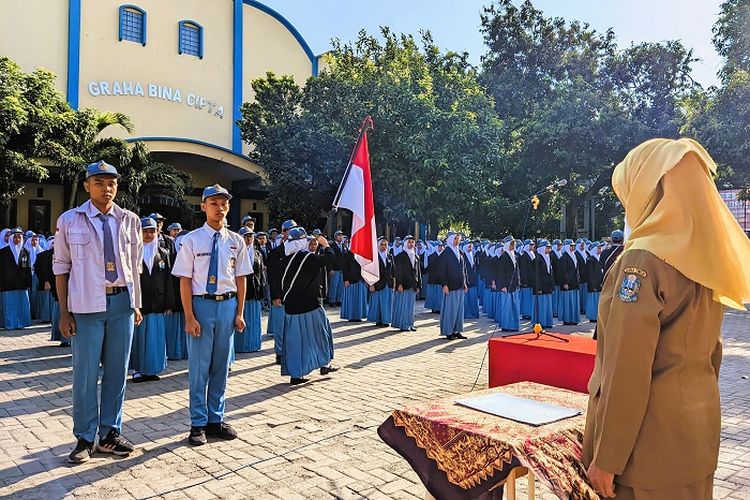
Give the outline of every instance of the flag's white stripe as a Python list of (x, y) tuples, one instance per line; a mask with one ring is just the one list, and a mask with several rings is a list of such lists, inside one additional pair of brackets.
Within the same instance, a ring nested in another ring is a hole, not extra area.
[(355, 215), (359, 217), (359, 227), (353, 226), (352, 231), (352, 235), (364, 225), (365, 212), (364, 201), (364, 173), (362, 168), (353, 163), (342, 191), (338, 206), (340, 208), (345, 208), (351, 210)]

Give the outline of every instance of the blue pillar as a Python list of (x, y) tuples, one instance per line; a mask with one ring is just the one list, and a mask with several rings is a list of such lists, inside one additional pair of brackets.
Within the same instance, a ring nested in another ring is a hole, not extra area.
[(232, 124), (232, 151), (239, 155), (242, 155), (242, 140), (238, 122), (241, 117), (240, 106), (241, 108), (243, 97), (243, 7), (244, 3), (243, 0), (234, 0), (233, 31), (233, 101)]
[(79, 103), (80, 61), (81, 18), (81, 0), (69, 0), (68, 37), (68, 57), (67, 80), (67, 100), (72, 108), (78, 109)]

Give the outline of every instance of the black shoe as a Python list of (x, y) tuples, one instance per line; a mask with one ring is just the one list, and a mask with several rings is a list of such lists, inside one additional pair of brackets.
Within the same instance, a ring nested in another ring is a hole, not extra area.
[(77, 464), (88, 462), (93, 452), (94, 444), (95, 443), (87, 441), (82, 438), (78, 438), (77, 444), (75, 448), (69, 455), (67, 459), (68, 463)]
[(597, 320), (591, 320), (588, 322), (593, 323), (597, 323)]
[(341, 368), (331, 365), (323, 367), (320, 368), (320, 375), (326, 375), (337, 371)]
[(454, 339), (466, 339), (468, 338), (464, 336), (460, 333), (454, 333), (453, 336)]
[(196, 446), (205, 445), (207, 441), (205, 429), (204, 427), (200, 427), (192, 426), (190, 432), (188, 440), (190, 445)]
[(59, 347), (70, 347), (71, 345), (72, 344), (68, 341), (62, 341), (61, 343), (60, 341)]
[(290, 384), (291, 385), (299, 385), (305, 383), (309, 381), (309, 379), (303, 378), (299, 378), (291, 377)]
[(407, 332), (411, 330), (407, 329), (402, 328), (398, 331), (403, 332)]
[(278, 353), (275, 357), (275, 364), (280, 365), (281, 365), (281, 355), (278, 355)]
[(415, 327), (411, 327), (410, 326), (409, 331), (413, 332), (417, 331), (417, 328)]
[(451, 341), (449, 340), (454, 340), (454, 336), (455, 335), (451, 334), (447, 336), (445, 336), (445, 339)]
[(124, 456), (129, 454), (136, 448), (131, 442), (122, 436), (119, 432), (114, 429), (111, 429), (105, 438), (99, 440), (97, 447), (97, 451), (114, 454), (120, 456)]
[(205, 431), (206, 435), (210, 437), (215, 437), (224, 440), (232, 440), (237, 438), (237, 434), (235, 430), (228, 424), (224, 422), (219, 423), (210, 423), (206, 426)]

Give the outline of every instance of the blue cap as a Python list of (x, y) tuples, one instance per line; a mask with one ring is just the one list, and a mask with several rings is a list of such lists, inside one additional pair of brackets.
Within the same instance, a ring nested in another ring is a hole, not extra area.
[(377, 241), (380, 242), (381, 240), (385, 240), (387, 243), (388, 239), (384, 236), (380, 236)]
[(9, 232), (10, 235), (15, 234), (24, 234), (24, 232), (21, 227), (14, 227), (16, 228), (12, 228)]
[(312, 235), (314, 236), (318, 236), (322, 235), (322, 231), (319, 229), (315, 229), (312, 231)]
[(574, 244), (573, 240), (571, 239), (565, 239), (563, 243), (564, 246), (569, 246)]
[(256, 232), (256, 237), (265, 236), (267, 236), (267, 233), (262, 231), (257, 233)]
[(275, 228), (272, 228), (268, 230), (269, 234), (272, 233), (279, 233), (279, 230)]
[(156, 221), (162, 220), (166, 220), (166, 218), (160, 214), (156, 212), (150, 214), (149, 217), (150, 218), (154, 219)]
[(552, 243), (553, 245), (557, 245), (562, 244), (562, 241), (559, 239), (555, 239)]
[(408, 235), (403, 238), (403, 241), (411, 240), (415, 240), (415, 237), (411, 235)]
[(293, 228), (298, 226), (298, 225), (294, 220), (290, 219), (285, 221), (284, 221), (281, 227), (282, 227), (282, 232), (287, 231)]
[(213, 184), (215, 185), (205, 187), (202, 194), (202, 201), (205, 201), (207, 198), (215, 196), (224, 196), (228, 200), (232, 200), (232, 195), (224, 188), (218, 184)]
[(176, 222), (175, 222), (171, 224), (167, 227), (168, 232), (169, 231), (174, 230), (182, 230), (182, 227), (180, 223)]
[(514, 237), (512, 235), (510, 236), (506, 236), (502, 241), (503, 244), (506, 244), (511, 242), (514, 241)]
[(287, 235), (287, 240), (290, 241), (305, 239), (307, 236), (305, 229), (301, 227), (296, 226), (289, 229)]
[(86, 179), (98, 175), (107, 175), (114, 176), (118, 178), (120, 177), (115, 167), (103, 161), (99, 161), (94, 163), (89, 164), (86, 168)]
[(344, 235), (343, 231), (339, 230), (338, 230), (334, 232), (334, 237), (340, 235)]
[(612, 242), (617, 243), (622, 243), (624, 239), (624, 232), (618, 229), (612, 232), (611, 235)]
[(246, 222), (251, 221), (255, 222), (256, 220), (256, 218), (252, 216), (248, 215), (246, 215), (242, 218), (241, 223), (243, 226)]
[(240, 228), (239, 233), (242, 236), (250, 235), (254, 236), (256, 234), (252, 230), (244, 226)]
[(142, 229), (157, 229), (157, 224), (155, 219), (153, 218), (149, 216), (150, 217), (145, 217), (141, 219), (141, 225)]
[(539, 241), (538, 245), (537, 245), (540, 249), (545, 247), (550, 246), (549, 240), (543, 239)]

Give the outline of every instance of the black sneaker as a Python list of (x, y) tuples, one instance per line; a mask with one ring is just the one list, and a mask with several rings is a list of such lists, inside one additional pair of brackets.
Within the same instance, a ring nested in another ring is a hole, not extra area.
[(188, 440), (190, 445), (196, 446), (205, 445), (207, 441), (206, 435), (204, 427), (197, 427), (193, 426), (191, 428)]
[(99, 440), (96, 450), (105, 453), (111, 453), (120, 456), (124, 456), (129, 454), (134, 451), (135, 447), (131, 442), (122, 436), (119, 432), (114, 429), (111, 429), (105, 438)]
[(325, 366), (320, 368), (320, 375), (326, 375), (337, 371), (341, 368), (331, 365), (327, 366)]
[(219, 438), (225, 440), (232, 440), (238, 438), (236, 431), (228, 424), (224, 422), (219, 423), (208, 423), (205, 429), (205, 432), (207, 436)]
[(467, 339), (467, 337), (466, 337), (460, 333), (454, 333), (453, 336), (454, 339)]
[(278, 353), (275, 357), (275, 364), (280, 365), (281, 365), (281, 355), (278, 355)]
[(93, 452), (94, 443), (86, 440), (82, 438), (78, 438), (77, 444), (75, 448), (69, 455), (67, 460), (69, 463), (76, 464), (87, 462), (90, 458)]
[(309, 379), (303, 378), (299, 378), (291, 377), (290, 384), (291, 385), (299, 385), (305, 383), (309, 381)]

